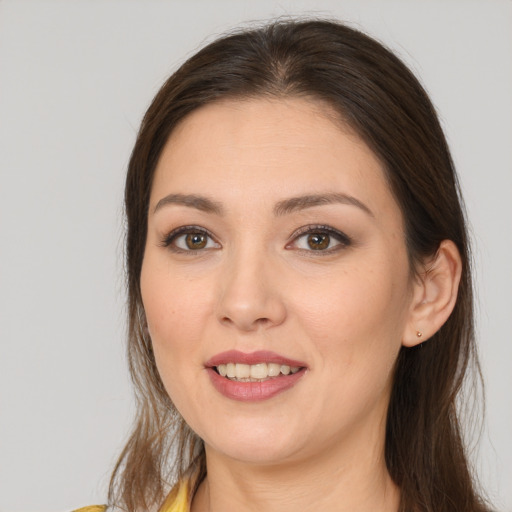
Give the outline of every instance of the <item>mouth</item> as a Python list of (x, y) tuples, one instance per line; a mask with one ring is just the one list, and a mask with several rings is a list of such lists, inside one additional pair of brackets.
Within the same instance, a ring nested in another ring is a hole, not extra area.
[(287, 358), (270, 351), (257, 351), (249, 354), (233, 350), (216, 355), (205, 364), (213, 386), (222, 394), (228, 398), (241, 401), (258, 401), (270, 398), (295, 386), (302, 378), (308, 369), (305, 363)]
[(286, 364), (268, 363), (263, 362), (251, 365), (247, 364), (230, 362), (230, 363), (220, 365), (212, 367), (219, 375), (233, 381), (240, 382), (263, 382), (270, 379), (274, 379), (299, 372), (304, 367), (296, 366), (291, 366)]

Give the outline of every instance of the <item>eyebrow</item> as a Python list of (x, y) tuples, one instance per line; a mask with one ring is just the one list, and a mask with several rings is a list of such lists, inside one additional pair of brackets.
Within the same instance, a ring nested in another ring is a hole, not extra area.
[(222, 215), (224, 211), (221, 204), (206, 197), (192, 194), (169, 194), (160, 200), (155, 207), (153, 213), (155, 213), (163, 207), (169, 205), (180, 205), (197, 209), (204, 212), (218, 215)]
[(375, 216), (368, 206), (356, 198), (347, 194), (337, 193), (329, 193), (327, 194), (323, 194), (307, 195), (290, 198), (277, 203), (274, 208), (274, 214), (277, 216), (287, 215), (293, 212), (317, 206), (333, 204), (343, 204), (355, 206), (359, 208), (372, 217)]
[[(359, 208), (369, 215), (374, 217), (373, 213), (363, 202), (352, 196), (340, 193), (322, 194), (306, 195), (289, 198), (278, 202), (274, 207), (274, 215), (281, 216), (312, 207), (333, 204), (343, 204), (355, 206)], [(197, 209), (204, 212), (219, 215), (224, 215), (224, 210), (221, 203), (212, 200), (204, 196), (192, 194), (169, 194), (160, 200), (155, 207), (153, 213), (168, 205), (180, 205)]]

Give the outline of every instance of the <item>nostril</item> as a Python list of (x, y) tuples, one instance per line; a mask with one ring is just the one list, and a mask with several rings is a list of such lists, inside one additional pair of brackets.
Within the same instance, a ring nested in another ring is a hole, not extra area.
[(253, 319), (251, 318), (244, 318), (239, 316), (235, 319), (233, 319), (228, 316), (225, 316), (220, 319), (221, 323), (228, 325), (236, 325), (242, 329), (250, 331), (256, 329), (261, 326), (262, 327), (268, 326), (272, 323), (271, 319), (265, 317)]

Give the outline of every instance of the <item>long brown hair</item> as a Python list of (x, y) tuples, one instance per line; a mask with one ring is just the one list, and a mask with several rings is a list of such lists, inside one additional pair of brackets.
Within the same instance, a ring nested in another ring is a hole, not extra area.
[(132, 432), (112, 475), (109, 504), (134, 512), (160, 506), (171, 484), (194, 466), (202, 477), (205, 473), (205, 456), (202, 441), (191, 431), (175, 409), (157, 372), (141, 299), (140, 277), (146, 239), (149, 198), (154, 170), (163, 148), (176, 124), (195, 109), (217, 100), (234, 98), (299, 96), (324, 101), (365, 141), (381, 161), (405, 222), (407, 248), (413, 273), (421, 260), (436, 253), (442, 239), (453, 240), (462, 257), (462, 277), (455, 309), (446, 323), (430, 340), (415, 348), (402, 348), (397, 359), (387, 423), (385, 455), (389, 473), (401, 490), (401, 511), (442, 512), (487, 510), (475, 489), (466, 454), (456, 402), (466, 375), (479, 375), (474, 338), (472, 286), (466, 223), (457, 179), (448, 146), (434, 108), (421, 84), (395, 55), (367, 35), (337, 22), (320, 20), (281, 20), (256, 28), (227, 35), (211, 43), (185, 62), (162, 86), (144, 117), (129, 164), (125, 193), (127, 225), (126, 253), (129, 300), (128, 358), (137, 398), (137, 414)]

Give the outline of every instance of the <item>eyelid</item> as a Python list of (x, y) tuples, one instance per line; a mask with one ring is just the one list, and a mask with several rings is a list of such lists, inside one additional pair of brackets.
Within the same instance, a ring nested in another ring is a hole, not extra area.
[(177, 239), (180, 236), (193, 233), (197, 233), (206, 235), (209, 238), (220, 248), (220, 243), (216, 239), (214, 235), (208, 230), (206, 228), (195, 225), (186, 225), (175, 228), (168, 233), (164, 235), (161, 241), (160, 246), (167, 248), (176, 252), (193, 254), (204, 251), (209, 249), (191, 250), (186, 250), (172, 245), (173, 241)]
[(332, 237), (340, 243), (333, 248), (320, 251), (309, 250), (303, 249), (298, 249), (310, 253), (314, 253), (319, 255), (323, 254), (327, 254), (336, 250), (337, 247), (345, 248), (353, 244), (353, 240), (347, 235), (339, 230), (327, 225), (308, 225), (300, 228), (291, 235), (290, 240), (286, 245), (286, 248), (292, 248), (291, 246), (301, 237), (309, 234), (324, 233)]

